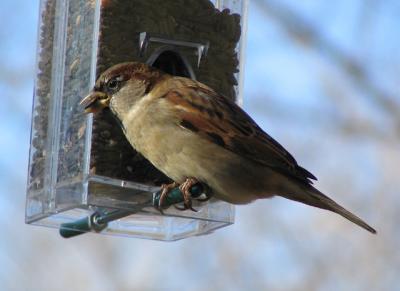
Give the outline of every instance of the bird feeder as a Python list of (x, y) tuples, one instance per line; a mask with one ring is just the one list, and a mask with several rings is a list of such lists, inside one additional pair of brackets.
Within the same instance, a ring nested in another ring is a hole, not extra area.
[[(26, 210), (26, 223), (61, 228), (66, 237), (66, 231), (89, 231), (162, 240), (174, 240), (196, 235), (205, 234), (234, 222), (234, 206), (214, 198), (206, 202), (193, 202), (197, 212), (189, 210), (183, 211), (170, 207), (162, 214), (153, 207), (159, 197), (159, 186), (171, 181), (131, 147), (109, 112), (105, 111), (96, 116), (84, 114), (78, 103), (92, 88), (98, 76), (106, 69), (121, 62), (134, 61), (146, 63), (171, 74), (196, 79), (237, 102), (241, 100), (243, 77), (243, 62), (247, 0), (75, 0), (41, 0), (37, 58), (37, 75), (35, 83)], [(179, 193), (173, 193), (168, 198), (171, 204), (180, 201)], [(192, 189), (192, 196), (200, 195), (201, 189)]]

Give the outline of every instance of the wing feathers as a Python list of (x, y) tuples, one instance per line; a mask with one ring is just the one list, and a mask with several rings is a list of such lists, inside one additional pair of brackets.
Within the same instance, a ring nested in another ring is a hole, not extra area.
[[(261, 129), (238, 105), (204, 85), (192, 80), (175, 77), (171, 79), (170, 91), (162, 97), (167, 99), (174, 104), (180, 118), (179, 125), (198, 134), (212, 142), (226, 149), (255, 162), (274, 169), (282, 173), (307, 183), (312, 183), (310, 179), (316, 180), (315, 176), (303, 168), (299, 166), (293, 157), (276, 141)], [(178, 93), (177, 88), (181, 88)]]

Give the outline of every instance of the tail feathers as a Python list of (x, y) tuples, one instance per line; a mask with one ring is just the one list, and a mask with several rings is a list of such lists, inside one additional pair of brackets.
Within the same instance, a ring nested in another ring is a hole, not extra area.
[(355, 215), (338, 204), (330, 198), (322, 193), (316, 189), (312, 187), (310, 187), (302, 193), (295, 195), (282, 195), (283, 197), (300, 202), (305, 204), (323, 209), (329, 210), (338, 214), (361, 227), (374, 234), (376, 234), (376, 230), (373, 228), (360, 218)]

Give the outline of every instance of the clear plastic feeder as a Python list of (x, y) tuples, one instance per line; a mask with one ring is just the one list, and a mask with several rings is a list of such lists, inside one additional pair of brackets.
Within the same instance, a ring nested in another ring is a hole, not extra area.
[(234, 207), (227, 203), (213, 199), (207, 202), (195, 202), (194, 206), (199, 212), (181, 211), (171, 207), (164, 211), (164, 216), (151, 206), (151, 199), (162, 183), (171, 181), (131, 147), (109, 112), (103, 112), (98, 116), (86, 115), (79, 106), (81, 99), (90, 91), (101, 72), (113, 65), (127, 61), (140, 61), (159, 68), (171, 74), (197, 79), (240, 103), (243, 78), (243, 58), (245, 34), (247, 1), (167, 0), (41, 0), (37, 58), (37, 76), (35, 84), (26, 206), (26, 223), (59, 228), (61, 224), (72, 222), (91, 215), (95, 211), (108, 211), (121, 210), (133, 214), (111, 221), (100, 233), (104, 233), (162, 240), (174, 240), (196, 235), (205, 234), (234, 222)]

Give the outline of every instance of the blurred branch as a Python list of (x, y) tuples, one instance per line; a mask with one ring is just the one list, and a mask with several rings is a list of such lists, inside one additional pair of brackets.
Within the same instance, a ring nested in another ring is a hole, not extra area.
[(372, 79), (368, 76), (367, 69), (364, 64), (355, 59), (339, 48), (319, 31), (318, 28), (309, 23), (297, 13), (283, 4), (274, 1), (266, 0), (254, 0), (253, 2), (258, 6), (259, 10), (268, 17), (277, 21), (290, 37), (291, 37), (300, 44), (306, 47), (314, 49), (319, 53), (323, 53), (335, 63), (341, 69), (346, 73), (353, 82), (358, 87), (366, 91), (365, 97), (370, 97), (372, 101), (392, 117), (395, 123), (396, 131), (400, 132), (400, 106), (395, 102), (396, 97), (384, 91), (375, 84)]
[[(332, 98), (332, 102), (334, 102), (346, 110), (346, 114), (332, 117), (326, 112), (314, 110), (310, 116), (309, 111), (297, 110), (288, 107), (276, 102), (274, 98), (267, 94), (261, 93), (258, 95), (253, 95), (251, 104), (249, 104), (252, 112), (262, 116), (267, 116), (283, 123), (286, 120), (292, 120), (295, 115), (297, 120), (301, 120), (301, 122), (304, 126), (315, 124), (315, 120), (319, 120), (319, 125), (322, 125), (325, 131), (330, 126), (334, 126), (333, 128), (345, 137), (353, 138), (358, 136), (361, 137), (367, 137), (374, 140), (386, 143), (391, 142), (398, 143), (398, 139), (387, 133), (387, 130), (374, 122), (374, 120), (367, 117), (357, 116), (347, 114), (350, 110), (343, 104), (338, 104), (338, 98)], [(321, 124), (322, 120), (331, 120), (334, 119), (336, 123)]]

